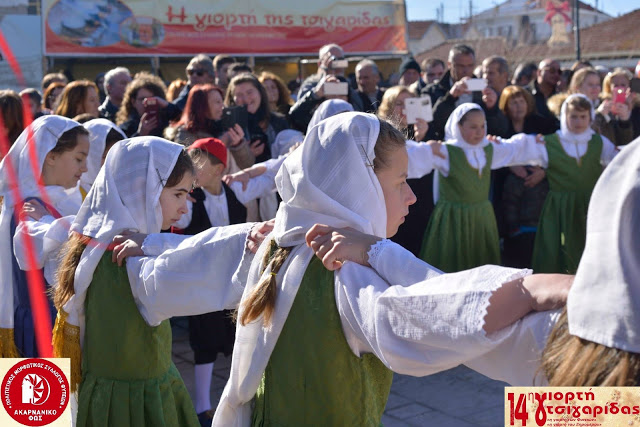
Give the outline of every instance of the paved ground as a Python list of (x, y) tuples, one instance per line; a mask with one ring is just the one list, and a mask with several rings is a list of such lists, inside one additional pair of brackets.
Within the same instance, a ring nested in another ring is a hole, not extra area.
[[(427, 377), (421, 378), (399, 375), (395, 375), (387, 406), (382, 421), (385, 427), (416, 426), (456, 427), (479, 426), (497, 426), (504, 425), (503, 387), (505, 383), (492, 380), (465, 367), (460, 366), (451, 370)], [(193, 355), (189, 345), (186, 318), (172, 319), (173, 333), (173, 359), (185, 382), (190, 394), (193, 395)], [(230, 365), (230, 358), (219, 357), (214, 366), (214, 377), (211, 395), (213, 406), (217, 404), (227, 379)]]

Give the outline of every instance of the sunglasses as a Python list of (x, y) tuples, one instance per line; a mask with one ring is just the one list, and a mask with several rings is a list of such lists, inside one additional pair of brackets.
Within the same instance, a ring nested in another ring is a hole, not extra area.
[(188, 69), (187, 72), (188, 75), (196, 74), (195, 75), (200, 77), (204, 75), (206, 73), (204, 70), (196, 69)]

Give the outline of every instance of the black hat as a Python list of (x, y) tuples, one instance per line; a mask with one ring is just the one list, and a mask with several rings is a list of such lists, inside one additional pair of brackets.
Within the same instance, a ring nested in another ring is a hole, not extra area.
[(420, 65), (418, 63), (413, 57), (409, 57), (402, 62), (399, 68), (399, 72), (401, 77), (408, 69), (413, 69), (420, 73), (421, 71)]

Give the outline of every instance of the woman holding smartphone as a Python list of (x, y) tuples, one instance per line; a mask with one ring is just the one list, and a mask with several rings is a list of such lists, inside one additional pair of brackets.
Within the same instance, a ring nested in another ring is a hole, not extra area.
[(129, 138), (136, 136), (162, 136), (165, 128), (169, 125), (169, 121), (177, 118), (181, 113), (180, 109), (173, 104), (166, 101), (166, 87), (161, 79), (148, 73), (139, 73), (133, 81), (127, 86), (120, 109), (116, 116), (116, 123)]
[(226, 93), (225, 104), (229, 106), (246, 106), (248, 114), (248, 125), (244, 135), (250, 142), (250, 148), (256, 158), (256, 162), (262, 162), (271, 158), (271, 146), (275, 141), (277, 135), (280, 131), (290, 128), (284, 116), (270, 110), (268, 96), (264, 87), (254, 75), (246, 73), (236, 76), (231, 80)]
[(616, 68), (605, 77), (602, 86), (602, 91), (601, 95), (602, 101), (597, 110), (593, 126), (594, 130), (610, 139), (616, 146), (627, 144), (640, 134), (640, 98), (637, 94), (630, 92), (630, 83), (632, 76), (628, 70), (621, 68)]

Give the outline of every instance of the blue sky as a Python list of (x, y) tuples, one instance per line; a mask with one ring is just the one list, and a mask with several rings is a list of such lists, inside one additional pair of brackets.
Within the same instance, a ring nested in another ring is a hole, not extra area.
[[(407, 16), (409, 20), (432, 20), (436, 19), (436, 9), (442, 1), (444, 5), (444, 21), (451, 23), (459, 22), (461, 14), (464, 17), (468, 16), (469, 4), (469, 0), (437, 0), (433, 1), (425, 0), (405, 0), (407, 8)], [(598, 0), (598, 8), (608, 14), (614, 16), (622, 15), (640, 7), (636, 0)], [(495, 1), (489, 0), (473, 0), (473, 12), (477, 13), (493, 6), (504, 2), (504, 0)], [(596, 5), (595, 0), (581, 0), (584, 2), (593, 6)]]

